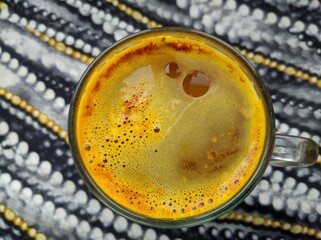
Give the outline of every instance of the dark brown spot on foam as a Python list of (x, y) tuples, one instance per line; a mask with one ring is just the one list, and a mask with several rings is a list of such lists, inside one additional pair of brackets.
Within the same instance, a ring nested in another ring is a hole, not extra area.
[(94, 93), (98, 92), (101, 86), (100, 80), (99, 82), (98, 80), (92, 90), (92, 93)]

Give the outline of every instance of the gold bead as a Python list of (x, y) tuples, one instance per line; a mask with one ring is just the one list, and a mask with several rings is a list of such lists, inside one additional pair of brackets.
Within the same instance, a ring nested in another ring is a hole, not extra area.
[(264, 223), (264, 219), (261, 217), (254, 217), (253, 221), (252, 221), (254, 225), (258, 226), (263, 224)]
[(7, 207), (4, 211), (4, 218), (5, 216), (6, 220), (11, 221), (13, 221), (13, 220), (15, 217), (16, 216), (14, 211), (12, 209), (8, 208)]
[(68, 55), (72, 55), (73, 51), (74, 50), (70, 47), (67, 47), (65, 51), (66, 54)]
[(317, 87), (321, 88), (321, 79), (319, 79), (316, 83)]
[(300, 78), (302, 75), (303, 74), (302, 71), (298, 70), (297, 72), (296, 70), (295, 77)]
[(285, 72), (287, 75), (294, 75), (295, 73), (295, 69), (292, 67), (286, 67)]
[(281, 226), (282, 229), (284, 230), (288, 230), (292, 227), (291, 226), (289, 223), (283, 223)]
[(317, 239), (321, 239), (321, 231), (317, 231), (315, 235), (315, 236)]
[(82, 62), (86, 63), (86, 62), (88, 58), (86, 55), (82, 54), (82, 57), (81, 55), (80, 59)]
[(38, 117), (39, 122), (43, 124), (45, 124), (48, 120), (48, 116), (46, 114), (42, 113), (40, 113), (40, 115)]
[(6, 208), (4, 204), (0, 202), (0, 213), (3, 213), (4, 212)]
[(0, 95), (3, 96), (6, 94), (6, 90), (2, 88), (0, 88)]
[(60, 42), (58, 42), (56, 46), (56, 50), (61, 51), (59, 52), (64, 52), (66, 49), (66, 47), (64, 43)]
[(139, 21), (142, 17), (142, 14), (140, 12), (136, 11), (134, 11), (132, 15), (133, 18)]
[(15, 225), (19, 227), (22, 223), (23, 221), (21, 217), (16, 217), (13, 222)]
[(261, 64), (262, 63), (264, 59), (262, 55), (257, 54), (257, 55), (254, 56), (253, 61), (258, 64)]
[(301, 78), (305, 80), (308, 80), (310, 76), (306, 73), (304, 73)]
[(79, 59), (81, 56), (81, 55), (78, 51), (74, 51), (72, 55), (75, 59)]
[(234, 219), (235, 215), (234, 212), (228, 212), (227, 215), (227, 219), (232, 220), (230, 219)]
[(35, 240), (47, 240), (47, 237), (42, 233), (38, 233), (35, 238)]
[(315, 235), (316, 231), (315, 229), (310, 228), (309, 230), (308, 228), (307, 234), (311, 236)]
[(33, 111), (33, 107), (31, 105), (27, 105), (25, 109), (28, 113), (29, 112)]
[(54, 125), (52, 128), (52, 130), (56, 133), (58, 133), (60, 128), (59, 127), (58, 125)]
[(125, 5), (121, 3), (119, 5), (118, 3), (118, 8), (122, 11), (124, 11), (126, 9), (126, 5)]
[(8, 10), (8, 5), (6, 3), (2, 2), (0, 2), (0, 9), (3, 10)]
[(57, 42), (53, 39), (51, 37), (48, 41), (48, 43), (50, 46), (54, 46), (56, 43)]
[(5, 94), (5, 97), (6, 99), (11, 100), (11, 99), (13, 95), (12, 93), (8, 92)]
[(315, 84), (317, 81), (317, 77), (313, 76), (309, 77), (308, 81), (313, 84)]
[(293, 234), (297, 234), (301, 233), (302, 229), (302, 226), (301, 226), (297, 224), (296, 224), (292, 226), (290, 230)]
[(269, 65), (271, 61), (270, 59), (266, 58), (265, 60), (264, 58), (263, 64), (267, 66), (269, 66)]
[(308, 227), (304, 226), (301, 231), (303, 233), (301, 234), (306, 234), (308, 231)]
[(29, 228), (28, 231), (28, 235), (30, 238), (34, 238), (36, 236), (37, 232), (35, 228)]
[(277, 228), (281, 226), (281, 223), (278, 221), (272, 221), (272, 224), (271, 224), (273, 228)]
[(27, 222), (22, 222), (21, 226), (20, 224), (20, 229), (23, 231), (27, 231), (29, 227), (29, 226)]
[(244, 221), (249, 223), (252, 222), (253, 218), (251, 215), (247, 215), (249, 216), (246, 216), (244, 220), (246, 220)]
[(27, 102), (24, 100), (23, 99), (20, 103), (20, 107), (24, 109), (27, 105)]
[(51, 120), (49, 120), (46, 124), (48, 128), (52, 128), (54, 124), (55, 123)]
[(40, 112), (38, 110), (34, 110), (32, 113), (32, 116), (36, 118), (40, 115)]
[(270, 219), (265, 219), (263, 224), (265, 224), (263, 225), (267, 227), (272, 225), (272, 220)]
[(278, 70), (283, 72), (285, 69), (286, 68), (285, 65), (281, 64), (280, 64), (276, 66), (278, 67), (277, 68)]
[(278, 66), (277, 62), (275, 61), (271, 61), (269, 66), (272, 68), (274, 68)]
[(64, 139), (65, 138), (67, 137), (67, 132), (64, 130), (60, 131), (59, 134), (60, 138)]
[(14, 105), (19, 105), (21, 101), (21, 98), (20, 97), (15, 95), (15, 96), (12, 97), (12, 100), (11, 100)]
[(246, 53), (245, 55), (248, 59), (252, 59), (254, 56), (255, 55), (251, 52)]

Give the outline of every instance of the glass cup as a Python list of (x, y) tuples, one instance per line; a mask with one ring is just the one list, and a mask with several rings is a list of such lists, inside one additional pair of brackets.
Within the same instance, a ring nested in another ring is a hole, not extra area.
[[(306, 166), (311, 165), (317, 160), (319, 153), (319, 146), (313, 140), (301, 137), (289, 136), (276, 133), (274, 114), (270, 96), (266, 87), (253, 67), (248, 60), (244, 58), (241, 54), (230, 45), (215, 37), (198, 31), (180, 28), (159, 28), (145, 31), (132, 35), (119, 41), (101, 53), (89, 66), (81, 78), (70, 105), (70, 109), (68, 123), (68, 130), (70, 146), (74, 161), (80, 175), (91, 192), (103, 203), (114, 211), (133, 221), (153, 227), (164, 228), (175, 228), (195, 226), (209, 221), (218, 217), (237, 206), (253, 189), (261, 179), (266, 169), (269, 164), (282, 167), (291, 166)], [(102, 66), (102, 62), (108, 61), (108, 57), (116, 52), (120, 51), (138, 43), (143, 39), (164, 34), (182, 37), (204, 42), (212, 47), (217, 49), (239, 64), (242, 69), (248, 76), (252, 82), (257, 92), (262, 96), (261, 100), (265, 106), (267, 118), (266, 144), (261, 158), (255, 172), (250, 179), (236, 195), (220, 206), (204, 214), (184, 219), (174, 220), (164, 220), (154, 219), (132, 212), (118, 204), (108, 197), (95, 183), (86, 170), (80, 154), (79, 147), (76, 142), (77, 130), (75, 119), (78, 103), (84, 87), (89, 79), (88, 75)]]

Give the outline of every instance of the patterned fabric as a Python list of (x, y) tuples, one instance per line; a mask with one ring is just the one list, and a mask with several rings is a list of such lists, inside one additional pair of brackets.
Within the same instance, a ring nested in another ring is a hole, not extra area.
[(85, 0), (7, 0), (0, 3), (0, 239), (140, 239), (157, 240), (177, 239), (302, 239), (321, 238), (321, 166), (317, 164), (308, 168), (268, 168), (262, 180), (251, 194), (237, 209), (222, 218), (198, 227), (172, 230), (150, 228), (131, 222), (116, 214), (96, 200), (86, 187), (76, 171), (69, 149), (66, 134), (67, 117), (70, 99), (80, 77), (89, 62), (104, 49), (116, 41), (137, 31), (158, 26), (183, 26), (200, 30), (221, 38), (241, 50), (244, 55), (251, 60), (270, 90), (276, 115), (276, 124), (279, 132), (311, 138), (320, 144), (321, 129), (320, 125), (321, 117), (321, 2), (317, 0), (263, 0), (257, 1), (235, 0), (179, 0), (123, 1)]

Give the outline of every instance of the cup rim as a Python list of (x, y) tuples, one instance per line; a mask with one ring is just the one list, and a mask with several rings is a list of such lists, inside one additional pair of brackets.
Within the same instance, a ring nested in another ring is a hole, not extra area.
[[(249, 61), (239, 52), (233, 47), (219, 38), (197, 30), (180, 27), (164, 27), (151, 29), (141, 31), (128, 36), (113, 44), (100, 53), (86, 69), (82, 75), (71, 100), (68, 118), (68, 137), (70, 146), (70, 150), (77, 170), (90, 192), (106, 206), (110, 208), (117, 213), (135, 222), (152, 227), (163, 228), (176, 228), (196, 226), (214, 219), (222, 215), (242, 202), (254, 188), (261, 179), (268, 165), (273, 149), (275, 137), (275, 118), (271, 99), (267, 88), (255, 69)], [(193, 217), (189, 217), (185, 219), (174, 220), (162, 219), (155, 219), (140, 215), (125, 208), (119, 205), (110, 198), (98, 187), (85, 169), (76, 141), (77, 137), (75, 120), (77, 107), (77, 101), (80, 97), (80, 93), (87, 81), (87, 77), (91, 71), (108, 52), (132, 39), (143, 35), (157, 33), (189, 33), (215, 42), (229, 50), (237, 59), (237, 61), (242, 62), (247, 69), (252, 74), (257, 86), (256, 90), (261, 92), (258, 94), (264, 98), (264, 102), (266, 114), (266, 133), (265, 146), (259, 163), (255, 171), (247, 182), (239, 191), (235, 196), (220, 206), (208, 212)]]

